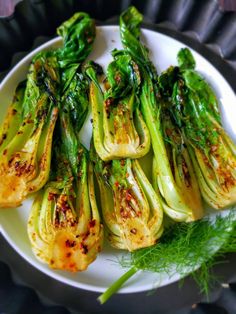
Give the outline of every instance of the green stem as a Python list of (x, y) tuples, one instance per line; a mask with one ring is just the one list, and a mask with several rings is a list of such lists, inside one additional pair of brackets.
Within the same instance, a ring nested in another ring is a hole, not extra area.
[(122, 287), (125, 282), (137, 272), (137, 269), (134, 267), (133, 267), (130, 269), (116, 281), (102, 294), (98, 297), (98, 301), (102, 304), (103, 304), (115, 293)]

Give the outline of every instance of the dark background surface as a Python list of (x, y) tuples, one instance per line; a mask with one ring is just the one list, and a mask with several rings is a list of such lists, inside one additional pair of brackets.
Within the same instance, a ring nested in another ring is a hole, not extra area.
[[(222, 8), (229, 9), (236, 5), (236, 1), (219, 1), (209, 0), (135, 0), (35, 0), (25, 0), (17, 5), (13, 14), (9, 17), (0, 19), (0, 81), (9, 70), (27, 53), (49, 39), (55, 36), (55, 30), (58, 25), (77, 11), (86, 11), (100, 23), (117, 24), (117, 15), (131, 4), (135, 5), (145, 15), (145, 26), (166, 34), (182, 41), (202, 54), (212, 62), (224, 76), (236, 92), (236, 13), (223, 11)], [(96, 300), (98, 294), (70, 287), (58, 282), (36, 270), (18, 255), (0, 235), (0, 314), (21, 313), (129, 313), (167, 313), (175, 314), (220, 313), (236, 314), (236, 254), (225, 256), (226, 263), (217, 266), (214, 270), (220, 280), (211, 290), (208, 300), (199, 292), (196, 284), (188, 277), (180, 290), (178, 282), (159, 289), (148, 296), (147, 292), (122, 295), (116, 295), (103, 306), (100, 306)], [(0, 14), (3, 7), (1, 3), (12, 5), (6, 0), (0, 0)]]

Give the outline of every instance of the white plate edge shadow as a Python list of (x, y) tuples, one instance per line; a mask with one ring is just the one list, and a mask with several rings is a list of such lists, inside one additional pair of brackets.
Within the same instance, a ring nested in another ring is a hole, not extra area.
[[(24, 252), (18, 251), (18, 247), (12, 238), (4, 228), (1, 223), (1, 216), (0, 218), (0, 231), (4, 237), (15, 250), (17, 252), (35, 268), (49, 276), (63, 283), (79, 288), (96, 292), (101, 292), (105, 291), (106, 287), (98, 286), (94, 284), (88, 284), (79, 282), (75, 280), (69, 279), (55, 271), (40, 263), (32, 254), (30, 255)], [(228, 83), (214, 66), (207, 60), (191, 48), (191, 50), (197, 59), (197, 67), (199, 70), (203, 70), (204, 64), (208, 64), (209, 67), (214, 69), (212, 77), (215, 77), (214, 72), (216, 72), (219, 80), (215, 86), (215, 82), (213, 78), (209, 77), (209, 73), (202, 71), (205, 75), (216, 89), (219, 97), (222, 103), (223, 113), (223, 120), (227, 121), (234, 116), (236, 117), (236, 112), (229, 114), (229, 108), (225, 105), (227, 100), (235, 100), (234, 92)], [(155, 275), (151, 273), (139, 273), (129, 280), (123, 288), (118, 293), (132, 293), (150, 290), (158, 286), (163, 286), (174, 282), (180, 279), (180, 275), (176, 274), (170, 278), (162, 280), (160, 277), (154, 279)], [(14, 74), (27, 62), (38, 52), (44, 49), (47, 49), (60, 43), (61, 39), (57, 37), (40, 46), (31, 52), (26, 56), (9, 72), (0, 85), (0, 96), (2, 90)], [(164, 41), (173, 42), (175, 46), (180, 47), (187, 46), (182, 43), (170, 37), (149, 29), (142, 29), (145, 41), (147, 41), (153, 55), (153, 43), (150, 42), (152, 36), (159, 36)], [(118, 26), (112, 26), (103, 26), (97, 27), (98, 33), (101, 34), (106, 31), (110, 32), (110, 35), (115, 37), (119, 36)], [(230, 122), (225, 124), (227, 128), (230, 124), (228, 131), (234, 139), (236, 135), (236, 130), (230, 119)], [(110, 38), (112, 47), (122, 48), (118, 42), (117, 39), (115, 41)], [(95, 60), (104, 67), (103, 53), (102, 57)], [(127, 270), (121, 269), (117, 274), (117, 279)], [(154, 62), (159, 69), (161, 61), (155, 59), (154, 57)], [(142, 277), (149, 278), (147, 283), (142, 283)], [(89, 57), (89, 59), (93, 59), (94, 51)], [(220, 91), (217, 89), (219, 82), (221, 85)], [(173, 64), (172, 59), (167, 65)], [(166, 68), (162, 63), (162, 70)], [(225, 88), (226, 92), (221, 93)], [(111, 60), (110, 54), (108, 59)], [(200, 65), (199, 64), (199, 60), (201, 60)], [(114, 278), (110, 284), (115, 280)], [(95, 265), (96, 261), (92, 264)]]

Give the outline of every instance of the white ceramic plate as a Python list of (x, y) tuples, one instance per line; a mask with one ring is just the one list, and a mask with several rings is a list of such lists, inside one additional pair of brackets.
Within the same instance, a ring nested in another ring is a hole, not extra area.
[[(118, 265), (117, 259), (123, 252), (113, 249), (107, 245), (98, 257), (95, 262), (90, 265), (87, 271), (80, 273), (70, 273), (52, 270), (37, 260), (31, 250), (30, 243), (28, 239), (26, 225), (32, 200), (26, 200), (21, 207), (14, 209), (0, 210), (0, 230), (5, 238), (18, 253), (37, 269), (54, 278), (64, 283), (80, 288), (88, 290), (102, 292), (121, 276), (126, 271)], [(236, 98), (232, 89), (222, 76), (214, 67), (212, 64), (200, 55), (192, 50), (194, 56), (197, 64), (197, 69), (204, 75), (214, 88), (220, 101), (223, 121), (225, 127), (234, 140), (236, 139), (236, 106), (231, 106), (236, 103)], [(142, 29), (142, 35), (144, 41), (150, 49), (151, 57), (159, 72), (165, 69), (170, 65), (176, 65), (176, 56), (179, 49), (185, 46), (180, 42), (159, 33), (145, 29)], [(14, 91), (18, 83), (25, 78), (29, 64), (33, 56), (39, 51), (60, 46), (61, 42), (60, 38), (55, 38), (35, 50), (28, 55), (20, 62), (15, 67), (6, 77), (0, 86), (0, 124), (2, 120), (11, 101)], [(103, 26), (97, 28), (97, 35), (93, 51), (89, 58), (99, 63), (105, 69), (112, 59), (110, 52), (115, 48), (122, 48), (119, 37), (119, 30), (118, 26)], [(124, 293), (131, 293), (149, 290), (153, 288), (157, 285), (162, 286), (178, 280), (180, 278), (179, 274), (174, 274), (170, 277), (166, 274), (160, 277), (151, 273), (142, 272), (137, 274), (129, 280), (119, 292)], [(91, 134), (91, 128), (90, 119), (89, 117), (86, 124), (83, 129), (82, 138), (83, 143), (88, 146)]]

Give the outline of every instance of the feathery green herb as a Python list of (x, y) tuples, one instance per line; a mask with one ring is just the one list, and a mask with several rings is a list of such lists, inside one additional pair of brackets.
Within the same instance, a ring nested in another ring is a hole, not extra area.
[(236, 252), (236, 208), (224, 212), (224, 215), (212, 215), (195, 222), (187, 223), (175, 223), (165, 229), (163, 235), (157, 244), (151, 247), (141, 249), (123, 257), (119, 262), (125, 268), (130, 268), (130, 270), (116, 282), (105, 292), (98, 298), (101, 303), (106, 302), (111, 295), (121, 288), (121, 287), (130, 277), (139, 271), (150, 271), (160, 275), (166, 274), (170, 277), (177, 273), (182, 277), (189, 274), (195, 279), (203, 292), (207, 294), (211, 283), (211, 267), (218, 262), (218, 258), (227, 253)]

